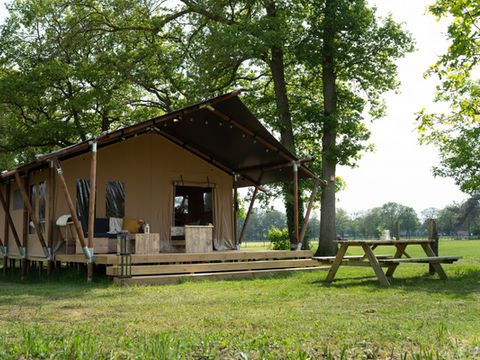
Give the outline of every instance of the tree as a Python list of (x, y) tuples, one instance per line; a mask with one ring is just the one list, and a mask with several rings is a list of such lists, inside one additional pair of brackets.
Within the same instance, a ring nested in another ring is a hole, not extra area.
[(421, 221), (422, 223), (429, 219), (437, 219), (438, 217), (439, 210), (435, 208), (431, 207), (430, 207), (421, 211)]
[[(53, 1), (16, 0), (10, 3), (9, 15), (1, 29), (0, 50), (0, 105), (2, 109), (0, 147), (4, 152), (3, 167), (11, 166), (14, 158), (16, 162), (30, 161), (35, 154), (72, 144), (103, 132), (150, 117), (162, 110), (171, 110), (168, 101), (157, 96), (155, 101), (148, 95), (156, 91), (150, 85), (142, 83), (141, 76), (132, 77), (134, 65), (140, 71), (142, 66), (142, 53), (146, 48), (143, 34), (120, 31), (121, 27), (127, 25), (119, 21), (110, 24), (107, 20), (114, 15), (118, 19), (124, 15), (127, 7), (130, 17), (137, 17), (141, 12), (134, 1), (112, 2), (84, 1), (61, 2)], [(160, 54), (159, 41), (149, 43), (149, 51), (156, 51)]]
[(439, 211), (437, 221), (437, 228), (439, 233), (445, 235), (454, 236), (458, 228), (460, 212), (460, 204), (451, 204), (440, 210)]
[(348, 213), (344, 209), (340, 208), (339, 207), (336, 211), (336, 229), (339, 235), (343, 238), (345, 234), (346, 233), (350, 231), (352, 227), (352, 221)]
[(418, 115), (418, 130), (422, 143), (435, 144), (440, 154), (440, 164), (433, 169), (434, 174), (453, 178), (462, 191), (472, 193), (480, 187), (480, 146), (478, 140), (480, 136), (480, 81), (478, 76), (480, 67), (480, 2), (472, 0), (457, 1), (447, 0), (439, 0), (429, 7), (429, 11), (439, 18), (446, 18), (451, 19), (448, 29), (448, 37), (450, 44), (447, 53), (441, 56), (436, 64), (431, 67), (428, 74), (438, 76), (441, 82), (437, 89), (435, 101), (450, 104), (450, 111), (442, 113), (430, 113), (423, 109)]
[(458, 224), (463, 227), (467, 230), (469, 235), (478, 234), (480, 229), (480, 193), (476, 192), (468, 199), (461, 206), (458, 220)]
[[(375, 11), (362, 0), (342, 1), (233, 1), (183, 0), (184, 5), (197, 16), (191, 18), (191, 46), (202, 49), (199, 60), (192, 62), (204, 70), (199, 72), (210, 76), (217, 73), (229, 73), (231, 78), (223, 86), (245, 83), (258, 98), (259, 95), (269, 101), (261, 117), (279, 132), (283, 144), (297, 155), (313, 155), (321, 159), (321, 164), (316, 164), (329, 185), (321, 192), (321, 240), (318, 255), (335, 253), (335, 168), (338, 163), (353, 164), (365, 148), (369, 133), (362, 121), (364, 110), (368, 108), (372, 117), (382, 116), (384, 109), (380, 100), (381, 93), (396, 87), (396, 67), (394, 61), (412, 48), (410, 37), (390, 18), (379, 21), (375, 16)], [(287, 215), (291, 214), (292, 199), (287, 197), (291, 192), (288, 186), (285, 191)], [(220, 71), (212, 70), (211, 58), (219, 62)], [(254, 81), (244, 81), (248, 77)]]
[(335, 212), (336, 168), (337, 164), (352, 165), (366, 147), (363, 142), (368, 138), (369, 134), (362, 121), (364, 112), (368, 107), (372, 118), (379, 117), (385, 112), (380, 97), (383, 92), (393, 89), (397, 86), (395, 60), (412, 50), (411, 38), (389, 17), (380, 22), (375, 15), (375, 9), (368, 6), (364, 0), (344, 1), (326, 0), (323, 7), (313, 5), (309, 20), (311, 25), (302, 37), (300, 53), (308, 69), (322, 73), (323, 107), (320, 131), (322, 139), (322, 178), (329, 183), (322, 191), (321, 206), (322, 207), (320, 241), (316, 256), (331, 255), (336, 252), (336, 246), (333, 240), (336, 236), (335, 223)]
[[(1, 74), (0, 104), (8, 108), (7, 116), (2, 114), (1, 123), (6, 129), (0, 140), (13, 153), (20, 151), (10, 140), (22, 134), (36, 133), (44, 124), (46, 137), (40, 144), (28, 143), (23, 157), (28, 160), (40, 149), (47, 149), (76, 141), (120, 125), (119, 118), (134, 122), (153, 111), (163, 111), (240, 86), (246, 87), (245, 101), (255, 100), (255, 110), (270, 129), (280, 135), (281, 143), (299, 157), (310, 155), (322, 160), (311, 165), (316, 169), (322, 169), (322, 177), (330, 183), (322, 193), (321, 245), (318, 253), (335, 253), (335, 168), (337, 164), (353, 164), (368, 147), (368, 131), (362, 120), (367, 110), (372, 118), (382, 116), (384, 109), (379, 96), (397, 85), (395, 60), (412, 48), (410, 36), (390, 18), (378, 19), (364, 0), (319, 1), (243, 0), (184, 0), (167, 8), (161, 0), (134, 1), (96, 0), (53, 1), (13, 0), (7, 25), (3, 27), (0, 54)], [(21, 128), (13, 121), (23, 113), (29, 116), (38, 113), (39, 119), (33, 118), (34, 131), (24, 131), (31, 118), (23, 119)], [(284, 195), (289, 228), (292, 228), (293, 198)], [(23, 74), (27, 77), (19, 84), (12, 90), (8, 87)], [(283, 187), (285, 195), (291, 195), (290, 184)], [(36, 79), (25, 95), (20, 91)], [(14, 94), (14, 102), (7, 97)]]

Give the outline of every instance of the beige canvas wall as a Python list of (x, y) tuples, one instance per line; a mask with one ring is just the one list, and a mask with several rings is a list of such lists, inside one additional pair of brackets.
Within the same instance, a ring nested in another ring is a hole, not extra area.
[[(163, 250), (169, 250), (170, 228), (173, 224), (173, 188), (175, 182), (196, 183), (200, 184), (209, 183), (214, 187), (214, 244), (217, 249), (234, 249), (232, 202), (232, 177), (210, 164), (159, 135), (149, 134), (135, 137), (113, 145), (99, 149), (97, 163), (97, 188), (96, 217), (105, 217), (106, 205), (106, 182), (115, 180), (124, 182), (126, 195), (125, 206), (125, 218), (144, 219), (151, 227), (151, 232), (159, 232)], [(90, 153), (61, 162), (70, 194), (74, 202), (76, 201), (76, 179), (88, 179), (90, 175)], [(62, 188), (57, 179), (55, 194), (54, 219), (69, 212)], [(12, 182), (10, 201), (11, 214), (21, 241), (23, 232), (23, 209), (12, 210), (13, 192), (19, 187)], [(27, 244), (27, 253), (29, 257), (44, 256), (37, 234), (29, 234)], [(48, 169), (31, 174), (30, 184), (47, 181), (47, 200), (49, 187)], [(10, 230), (9, 252), (10, 256), (19, 256)], [(0, 209), (0, 235), (3, 239), (4, 219), (3, 209)], [(47, 201), (47, 220), (51, 210)], [(58, 237), (58, 232), (54, 228), (54, 237)], [(44, 239), (47, 241), (48, 224)]]
[[(11, 183), (10, 199), (9, 203), (10, 213), (21, 243), (23, 243), (23, 223), (24, 213), (23, 208), (17, 209), (13, 209), (13, 199), (15, 191), (19, 189), (18, 185), (14, 182)], [(27, 234), (27, 240), (26, 245), (28, 257), (43, 257), (44, 253), (42, 247), (36, 234)], [(29, 186), (33, 185), (37, 185), (41, 182), (47, 182), (47, 199), (48, 197), (48, 170), (41, 170), (30, 175), (29, 180)], [(10, 227), (8, 238), (8, 250), (9, 256), (16, 257), (20, 255), (14, 238), (12, 229)], [(0, 210), (0, 236), (4, 239), (5, 219), (5, 214), (2, 207)], [(45, 241), (47, 241), (47, 234), (49, 230), (48, 221), (47, 223), (44, 232)], [(50, 209), (47, 201), (46, 208), (46, 219), (48, 219)], [(4, 196), (6, 196), (6, 185), (2, 188)], [(38, 210), (38, 195), (34, 207)]]
[[(125, 203), (125, 218), (143, 219), (151, 225), (151, 232), (159, 233), (161, 241), (166, 245), (169, 241), (170, 235), (169, 231), (173, 220), (173, 185), (175, 181), (180, 181), (202, 183), (207, 182), (215, 184), (216, 211), (214, 217), (215, 235), (215, 243), (218, 249), (234, 248), (233, 233), (232, 198), (232, 177), (159, 135), (150, 134), (140, 136), (100, 149), (98, 153), (96, 217), (105, 217), (106, 205), (106, 182), (111, 181), (123, 181), (125, 185), (126, 198)], [(90, 154), (63, 161), (62, 165), (70, 193), (75, 201), (76, 191), (76, 180), (80, 178), (88, 179), (90, 170)], [(69, 213), (61, 189), (57, 183), (57, 199), (55, 213), (55, 217)], [(161, 247), (166, 250), (165, 246)]]

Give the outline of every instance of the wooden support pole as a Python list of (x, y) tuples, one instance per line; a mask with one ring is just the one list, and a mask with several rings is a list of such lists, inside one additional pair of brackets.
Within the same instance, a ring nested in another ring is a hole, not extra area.
[(11, 229), (15, 242), (19, 251), (20, 255), (22, 255), (22, 246), (20, 241), (19, 236), (12, 218), (11, 215), (8, 202), (8, 206), (2, 192), (1, 187), (0, 190), (0, 202), (5, 212), (6, 219), (10, 229)]
[[(5, 273), (6, 273), (8, 266), (8, 260), (9, 238), (9, 228), (8, 215), (6, 211), (5, 210), (4, 225), (4, 239), (3, 243), (4, 243), (3, 271)], [(10, 206), (10, 202), (11, 184), (9, 180), (6, 186), (6, 203), (8, 207)]]
[(238, 191), (237, 186), (236, 175), (234, 175), (233, 188), (233, 229), (234, 229), (233, 233), (235, 244), (235, 246), (238, 246), (237, 227), (237, 223), (238, 203)]
[(5, 244), (1, 237), (0, 238), (0, 254), (4, 255), (3, 256), (3, 271), (4, 275), (6, 273), (6, 269), (8, 264), (8, 259), (6, 251), (7, 251)]
[(297, 248), (299, 251), (298, 247), (301, 247), (301, 245), (299, 237), (299, 204), (298, 197), (299, 193), (298, 188), (298, 164), (295, 162), (293, 162), (293, 186), (294, 208), (294, 225), (293, 244), (297, 244)]
[(47, 264), (47, 275), (50, 276), (52, 272), (54, 266), (53, 262), (54, 262), (53, 246), (54, 238), (55, 220), (54, 215), (55, 217), (55, 170), (53, 162), (50, 162), (49, 172), (48, 179), (48, 210), (47, 231), (48, 231), (47, 235), (48, 247), (51, 252), (51, 258)]
[(253, 208), (254, 202), (258, 193), (258, 187), (255, 187), (249, 207), (249, 208), (246, 215), (239, 238), (239, 244), (241, 244), (244, 236), (245, 231), (249, 221)]
[(80, 222), (77, 216), (73, 202), (69, 192), (67, 184), (63, 175), (63, 170), (59, 164), (58, 159), (54, 159), (54, 165), (56, 169), (59, 180), (60, 178), (60, 183), (64, 193), (65, 197), (74, 225), (77, 235), (83, 251), (87, 259), (91, 259), (91, 255), (87, 247), (82, 227)]
[(299, 243), (302, 244), (307, 230), (311, 211), (317, 194), (318, 188), (320, 184), (321, 183), (319, 178), (318, 177), (314, 184), (312, 191), (307, 208), (303, 223), (302, 228), (300, 235)]
[(3, 259), (3, 273), (5, 274), (7, 272), (8, 266), (8, 255), (4, 254)]
[(27, 237), (28, 235), (28, 215), (29, 215), (34, 225), (35, 230), (39, 240), (44, 250), (45, 255), (48, 259), (51, 257), (48, 249), (38, 220), (27, 193), (28, 181), (25, 182), (25, 186), (23, 183), (18, 172), (15, 172), (15, 177), (17, 184), (19, 188), (24, 201), (24, 207), (27, 211)]
[[(22, 241), (23, 255), (21, 261), (20, 259), (21, 265), (21, 279), (23, 280), (27, 278), (28, 272), (29, 267), (30, 269), (29, 262), (26, 256), (28, 239), (29, 225), (28, 209), (27, 208), (24, 201), (23, 207), (22, 236)], [(28, 173), (25, 180), (25, 184), (19, 185), (17, 184), (22, 195), (22, 191), (28, 191), (29, 183)], [(14, 176), (16, 173), (14, 171)], [(22, 197), (23, 200), (23, 194)]]
[[(89, 209), (88, 228), (88, 247), (91, 255), (93, 255), (93, 246), (94, 228), (95, 214), (96, 192), (97, 168), (97, 144), (95, 140), (92, 144), (91, 160), (90, 179)], [(91, 257), (87, 264), (87, 281), (91, 282), (93, 277), (93, 263)]]

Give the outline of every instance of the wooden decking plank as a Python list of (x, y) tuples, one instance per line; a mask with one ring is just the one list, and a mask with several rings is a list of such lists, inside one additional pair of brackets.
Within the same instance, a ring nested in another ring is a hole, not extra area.
[[(54, 256), (56, 261), (67, 262), (82, 263), (86, 263), (87, 261), (85, 255), (81, 254), (59, 254)], [(113, 265), (114, 263), (111, 261), (115, 259), (115, 263), (116, 263), (116, 255), (95, 255), (95, 263), (100, 264), (109, 265)]]
[[(131, 274), (136, 275), (176, 274), (185, 273), (206, 273), (224, 271), (256, 270), (261, 269), (268, 269), (291, 268), (299, 267), (318, 266), (318, 262), (310, 259), (290, 259), (288, 260), (249, 261), (241, 262), (207, 263), (191, 264), (178, 264), (156, 265), (135, 265), (131, 267)], [(120, 268), (119, 266), (107, 267), (107, 275), (116, 276)]]
[(164, 263), (185, 262), (222, 261), (247, 260), (276, 259), (307, 258), (311, 258), (313, 252), (309, 251), (228, 251), (224, 252), (194, 253), (161, 254), (147, 255), (132, 255), (132, 264), (151, 263)]
[(202, 273), (194, 274), (161, 275), (155, 276), (135, 276), (131, 278), (123, 279), (115, 277), (114, 279), (114, 283), (120, 285), (158, 285), (177, 284), (184, 281), (222, 280), (252, 278), (269, 276), (277, 274), (281, 274), (302, 271), (307, 271), (328, 270), (330, 266), (316, 266), (318, 267), (295, 268), (276, 269), (247, 271), (229, 272)]
[[(276, 250), (266, 251), (241, 251), (217, 251), (205, 253), (171, 253), (132, 255), (132, 264), (165, 263), (177, 263), (200, 262), (223, 261), (238, 261), (270, 259), (294, 259), (311, 258), (312, 252), (308, 250), (298, 251), (280, 251)], [(113, 255), (106, 255), (109, 257), (108, 264), (117, 264), (117, 256), (112, 254)]]

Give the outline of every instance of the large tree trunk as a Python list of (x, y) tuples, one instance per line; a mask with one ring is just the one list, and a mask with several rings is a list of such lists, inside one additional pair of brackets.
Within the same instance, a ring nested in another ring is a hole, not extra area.
[(337, 132), (337, 123), (336, 114), (337, 106), (336, 102), (337, 92), (336, 87), (335, 60), (335, 47), (334, 43), (335, 33), (335, 0), (326, 0), (324, 17), (325, 16), (323, 32), (322, 67), (323, 92), (324, 102), (324, 117), (322, 139), (322, 178), (327, 181), (327, 186), (323, 189), (321, 197), (320, 241), (316, 254), (318, 256), (328, 256), (336, 254), (337, 247), (334, 241), (336, 237), (335, 214), (335, 187), (336, 165), (335, 148)]
[[(276, 102), (277, 112), (279, 117), (280, 127), (280, 141), (291, 153), (296, 154), (296, 150), (291, 116), (285, 77), (284, 53), (283, 48), (273, 45), (270, 49), (270, 61), (269, 65), (272, 75)], [(287, 223), (290, 240), (293, 241), (294, 237), (294, 209), (293, 183), (285, 183), (282, 188), (283, 195), (285, 200), (285, 206), (287, 217)], [(276, 17), (276, 8), (275, 1), (271, 0), (265, 2), (265, 8), (268, 17)], [(303, 218), (303, 200), (299, 191), (299, 227), (302, 228)], [(292, 170), (292, 180), (293, 178), (293, 168)]]

